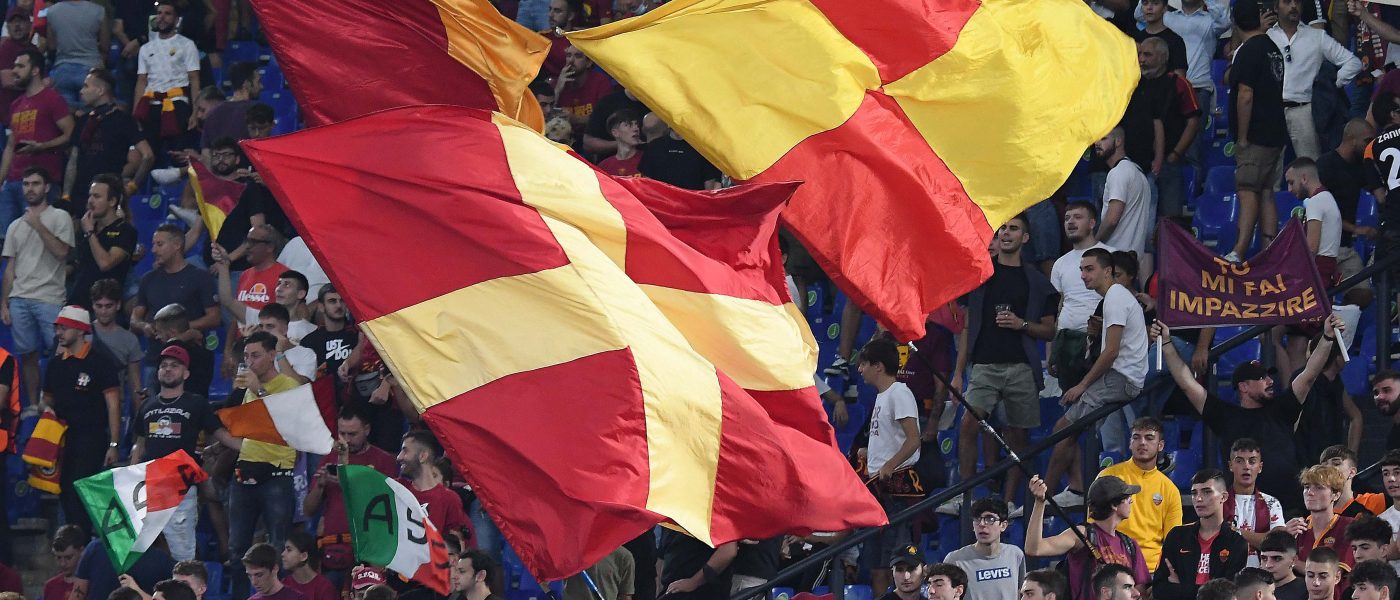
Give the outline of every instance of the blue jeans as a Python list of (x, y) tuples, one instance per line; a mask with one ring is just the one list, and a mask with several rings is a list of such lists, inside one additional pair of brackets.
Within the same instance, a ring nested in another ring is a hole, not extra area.
[(1205, 88), (1195, 88), (1198, 104), (1203, 114), (1201, 128), (1188, 151), (1186, 158), (1191, 165), (1195, 167), (1195, 189), (1201, 190), (1207, 173), (1203, 158), (1209, 153), (1211, 141), (1214, 137), (1215, 121), (1214, 112), (1215, 108), (1214, 103), (1215, 90), (1212, 86)]
[[(229, 490), (230, 562), (241, 567), (241, 558), (250, 547), (260, 516), (264, 524), (270, 544), (275, 548), (282, 547), (291, 528), (296, 502), (293, 478), (289, 476), (275, 476), (254, 484), (232, 483)], [(249, 596), (249, 580), (239, 572), (242, 568), (234, 568), (226, 575), (233, 580), (233, 600), (243, 600)]]
[(11, 318), (11, 331), (13, 342), (13, 352), (18, 356), (42, 351), (46, 356), (54, 350), (54, 322), (62, 307), (56, 304), (49, 304), (25, 298), (12, 297), (8, 301)]
[(50, 71), (50, 76), (54, 83), (54, 87), (68, 104), (71, 110), (76, 110), (84, 107), (79, 93), (91, 68), (79, 63), (65, 62), (53, 66)]
[(469, 513), (471, 520), (476, 547), (500, 562), (502, 554), (502, 536), (500, 531), (481, 505), (480, 500), (474, 500), (471, 505)]
[(191, 489), (175, 510), (169, 522), (163, 531), (167, 541), (172, 559), (176, 561), (191, 560), (195, 558), (196, 550), (196, 532), (199, 513), (197, 489)]

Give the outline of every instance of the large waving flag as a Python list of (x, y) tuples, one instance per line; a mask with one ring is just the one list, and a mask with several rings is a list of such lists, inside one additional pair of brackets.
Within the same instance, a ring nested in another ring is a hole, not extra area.
[(211, 239), (216, 239), (224, 222), (235, 207), (245, 188), (245, 184), (221, 178), (214, 174), (198, 160), (191, 160), (187, 170), (191, 187), (195, 196), (200, 216)]
[[(883, 512), (845, 461), (828, 442), (775, 420), (749, 392), (701, 353), (644, 290), (675, 285), (679, 296), (719, 262), (695, 262), (690, 269), (667, 274), (656, 265), (685, 262), (657, 247), (665, 228), (648, 229), (639, 200), (627, 188), (514, 122), (459, 107), (425, 106), (397, 109), (284, 137), (245, 143), (248, 153), (357, 315), (403, 387), (535, 575), (548, 580), (573, 575), (658, 522), (669, 521), (708, 543), (814, 531), (835, 531), (885, 522)], [(711, 196), (667, 187), (671, 194), (744, 206), (782, 202), (792, 185), (762, 185)], [(756, 307), (756, 322), (763, 323), (771, 308)], [(332, 206), (320, 201), (329, 194), (339, 200)], [(371, 241), (364, 232), (384, 232)]]
[(193, 486), (207, 479), (207, 475), (189, 455), (180, 450), (164, 457), (134, 465), (106, 471), (76, 481), (74, 485), (96, 529), (94, 533), (102, 539), (112, 564), (118, 573), (124, 573), (147, 551), (172, 517), (175, 510)]
[(304, 0), (256, 0), (252, 3), (309, 126), (334, 122), (388, 108), (429, 103), (447, 103), (498, 110), (540, 131), (544, 127), (541, 108), (528, 87), (547, 55), (551, 42), (501, 15), (487, 0)]
[(783, 217), (840, 288), (903, 340), (922, 337), (926, 315), (981, 283), (992, 273), (987, 246), (1001, 223), (1057, 190), (1087, 146), (1117, 124), (1140, 75), (1134, 44), (1077, 0), (674, 0), (642, 16), (568, 34), (570, 40), (678, 130), (694, 147), (732, 177), (757, 181), (805, 180)]
[(323, 455), (330, 453), (335, 442), (323, 416), (322, 406), (318, 403), (315, 391), (317, 384), (307, 383), (288, 391), (277, 393), (232, 407), (218, 410), (217, 414), (231, 435), (292, 448), (299, 451)]
[(356, 560), (373, 565), (386, 567), (443, 595), (450, 593), (448, 582), (449, 569), (447, 549), (439, 529), (430, 520), (426, 509), (406, 487), (370, 466), (341, 465), (339, 477)]

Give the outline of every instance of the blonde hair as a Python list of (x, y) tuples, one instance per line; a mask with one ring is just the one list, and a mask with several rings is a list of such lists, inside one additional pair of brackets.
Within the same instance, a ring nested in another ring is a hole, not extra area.
[(544, 134), (549, 139), (558, 143), (567, 144), (572, 144), (573, 128), (567, 117), (562, 116), (558, 116), (548, 120), (545, 126)]
[(1318, 485), (1328, 487), (1335, 493), (1341, 493), (1346, 480), (1341, 471), (1330, 465), (1314, 465), (1303, 470), (1299, 476), (1299, 482), (1303, 485)]

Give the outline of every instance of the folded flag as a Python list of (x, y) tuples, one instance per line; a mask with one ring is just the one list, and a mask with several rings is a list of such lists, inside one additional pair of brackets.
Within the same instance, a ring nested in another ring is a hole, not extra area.
[(74, 485), (95, 528), (94, 533), (102, 539), (112, 564), (119, 574), (129, 569), (153, 543), (164, 528), (191, 487), (207, 479), (207, 475), (183, 449), (167, 456), (138, 464), (106, 471), (76, 481)]
[(570, 41), (661, 116), (700, 152), (733, 178), (758, 181), (806, 180), (782, 216), (839, 287), (902, 340), (920, 339), (927, 314), (983, 282), (992, 272), (987, 246), (999, 225), (1057, 190), (1087, 146), (1117, 124), (1140, 75), (1134, 44), (1078, 0), (674, 0), (638, 17), (568, 34)]
[(246, 187), (244, 184), (219, 177), (214, 174), (198, 160), (191, 160), (187, 170), (190, 180), (190, 184), (196, 199), (199, 212), (211, 239), (217, 238), (224, 222), (233, 210)]
[(29, 464), (44, 469), (52, 469), (58, 465), (64, 438), (67, 428), (66, 424), (52, 413), (46, 411), (40, 415), (30, 439), (26, 442), (22, 459)]
[(218, 410), (217, 414), (231, 435), (289, 447), (299, 451), (323, 455), (331, 453), (334, 440), (324, 420), (314, 392), (313, 384), (309, 383), (287, 391), (273, 394), (237, 406)]
[(446, 544), (436, 525), (431, 522), (426, 509), (411, 492), (400, 483), (371, 467), (345, 464), (341, 465), (339, 478), (351, 532), (356, 561), (388, 568), (443, 595), (449, 594), (448, 576), (449, 569)]
[[(885, 514), (832, 445), (774, 419), (752, 395), (697, 349), (646, 291), (691, 277), (701, 270), (645, 273), (657, 233), (646, 233), (631, 219), (637, 199), (617, 181), (589, 167), (522, 125), (482, 111), (446, 106), (420, 106), (392, 110), (284, 137), (246, 142), (245, 149), (356, 315), (406, 392), (534, 575), (546, 580), (571, 576), (659, 522), (668, 521), (707, 543), (846, 529), (885, 523)], [(791, 184), (746, 186), (729, 194), (788, 195)], [(339, 200), (333, 207), (320, 201), (329, 194)]]
[(255, 0), (252, 4), (309, 126), (321, 125), (388, 108), (415, 104), (442, 103), (498, 110), (540, 131), (544, 127), (541, 109), (529, 87), (549, 51), (550, 41), (501, 15), (488, 0), (402, 0), (394, 2), (371, 0)]

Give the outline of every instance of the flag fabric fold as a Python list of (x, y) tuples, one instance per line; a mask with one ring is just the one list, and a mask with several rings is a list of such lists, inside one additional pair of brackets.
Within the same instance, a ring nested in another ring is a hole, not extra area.
[(186, 171), (189, 177), (189, 183), (195, 196), (200, 216), (211, 239), (217, 238), (224, 222), (233, 210), (246, 187), (245, 184), (221, 178), (212, 173), (201, 161), (191, 161)]
[(544, 125), (540, 106), (528, 88), (548, 53), (550, 41), (501, 15), (488, 0), (406, 0), (390, 3), (367, 0), (314, 0), (287, 2), (280, 0), (255, 0), (253, 5), (274, 52), (288, 80), (308, 125), (321, 125), (393, 107), (430, 103), (449, 103), (501, 111), (541, 131)]
[[(835, 531), (885, 522), (884, 513), (830, 442), (830, 426), (805, 430), (777, 419), (754, 395), (776, 389), (800, 415), (821, 407), (809, 388), (815, 361), (798, 329), (782, 320), (794, 310), (785, 293), (773, 290), (768, 240), (718, 243), (704, 252), (683, 242), (647, 207), (706, 202), (747, 210), (754, 237), (773, 228), (771, 214), (792, 191), (792, 184), (753, 185), (715, 195), (647, 184), (637, 193), (511, 120), (460, 107), (421, 106), (396, 109), (288, 136), (245, 143), (246, 150), (356, 315), (407, 393), (535, 576), (548, 579), (570, 576), (659, 522), (671, 522), (707, 543), (816, 531)], [(725, 329), (714, 346), (750, 350), (775, 337), (777, 354), (762, 357), (789, 366), (779, 370), (749, 369), (731, 357), (736, 377), (701, 348), (704, 328)], [(318, 201), (329, 194), (339, 199), (334, 207)], [(800, 388), (786, 369), (806, 377)], [(698, 322), (681, 327), (679, 314)]]
[(112, 564), (118, 573), (126, 572), (155, 541), (191, 488), (206, 479), (207, 475), (183, 449), (164, 457), (130, 466), (109, 470), (76, 481), (74, 485), (95, 528), (95, 534), (101, 538)]
[(376, 566), (388, 567), (408, 579), (419, 583), (441, 595), (450, 593), (447, 548), (438, 527), (431, 522), (427, 510), (404, 485), (369, 466), (340, 464), (339, 477), (356, 560)]
[(987, 246), (996, 227), (1057, 190), (1087, 146), (1117, 124), (1140, 74), (1133, 43), (1077, 0), (874, 0), (857, 4), (832, 0), (674, 0), (642, 16), (568, 34), (572, 42), (679, 131), (688, 142), (733, 178), (756, 181), (805, 180), (782, 217), (842, 290), (903, 340), (921, 338), (927, 314), (985, 281), (992, 271)]
[(231, 435), (278, 445), (287, 446), (299, 451), (322, 455), (329, 454), (335, 442), (323, 416), (322, 406), (318, 401), (315, 392), (317, 384), (309, 383), (287, 391), (273, 394), (236, 406), (218, 410), (217, 414)]

